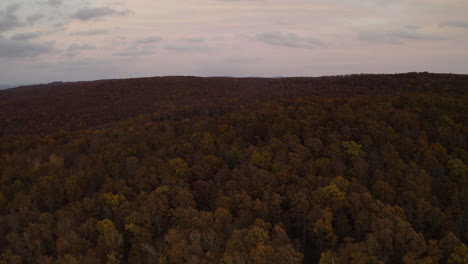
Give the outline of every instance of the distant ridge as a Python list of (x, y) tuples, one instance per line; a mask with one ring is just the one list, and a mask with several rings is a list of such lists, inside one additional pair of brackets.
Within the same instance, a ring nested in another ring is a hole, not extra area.
[(220, 115), (240, 109), (249, 109), (255, 105), (289, 99), (313, 97), (330, 98), (341, 98), (359, 95), (389, 95), (404, 92), (423, 92), (443, 93), (465, 97), (468, 86), (468, 75), (419, 73), (407, 73), (405, 74), (365, 74), (319, 77), (285, 77), (281, 78), (235, 77), (210, 77), (176, 76), (154, 77), (72, 82), (55, 82), (47, 84), (25, 86), (0, 91), (0, 136), (22, 133), (31, 134), (47, 134), (59, 127), (64, 130), (75, 130), (86, 129), (146, 114), (153, 115), (155, 120), (182, 120), (186, 118), (194, 118), (201, 115)]
[(2, 90), (12, 88), (18, 87), (18, 85), (0, 85), (0, 90)]

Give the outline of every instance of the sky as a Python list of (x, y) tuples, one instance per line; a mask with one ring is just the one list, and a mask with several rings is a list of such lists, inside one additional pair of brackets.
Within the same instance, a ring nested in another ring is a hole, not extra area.
[(85, 0), (0, 0), (0, 84), (20, 84), (175, 75), (220, 76), (315, 76), (360, 73), (392, 73), (416, 71), (468, 73), (468, 1), (464, 0), (226, 0), (133, 0), (129, 1)]

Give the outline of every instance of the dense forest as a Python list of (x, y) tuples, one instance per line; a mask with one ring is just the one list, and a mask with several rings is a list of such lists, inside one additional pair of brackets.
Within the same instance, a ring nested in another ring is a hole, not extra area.
[(307, 263), (334, 264), (361, 264), (402, 263), (409, 264), (468, 264), (468, 75), (408, 73), (395, 75), (355, 75), (313, 78), (227, 78), (165, 77), (38, 85), (0, 91), (0, 264), (32, 263), (67, 264), (167, 263), (280, 264)]

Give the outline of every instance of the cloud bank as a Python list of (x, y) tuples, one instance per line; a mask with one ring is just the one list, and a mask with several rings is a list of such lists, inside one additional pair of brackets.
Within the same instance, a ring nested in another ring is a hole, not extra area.
[(78, 10), (73, 14), (73, 18), (83, 21), (95, 20), (96, 19), (108, 16), (124, 16), (129, 14), (132, 12), (129, 10), (123, 10), (119, 11), (112, 8), (107, 7), (91, 8), (86, 7)]

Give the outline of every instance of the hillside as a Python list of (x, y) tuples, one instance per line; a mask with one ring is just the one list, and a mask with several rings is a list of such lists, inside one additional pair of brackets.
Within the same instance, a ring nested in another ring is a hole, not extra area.
[(37, 85), (0, 91), (0, 263), (263, 263), (468, 263), (468, 76), (447, 74), (409, 73), (393, 75), (357, 75), (311, 78), (162, 77)]
[(74, 130), (87, 128), (133, 117), (142, 114), (151, 114), (159, 120), (163, 120), (225, 113), (259, 103), (274, 102), (281, 99), (292, 99), (306, 96), (333, 97), (344, 97), (365, 94), (370, 96), (374, 94), (381, 95), (400, 92), (441, 92), (452, 95), (464, 94), (468, 85), (468, 75), (410, 73), (395, 75), (355, 75), (336, 77), (304, 78), (239, 78), (217, 77), (210, 78), (190, 77), (162, 77), (121, 80), (105, 80), (89, 82), (63, 83), (59, 82), (46, 85), (25, 86), (0, 92), (0, 123), (4, 129), (0, 133), (4, 134), (31, 133), (38, 133), (42, 134), (59, 130)]
[(12, 85), (1, 85), (0, 83), (0, 90), (2, 90), (16, 87), (18, 86)]

